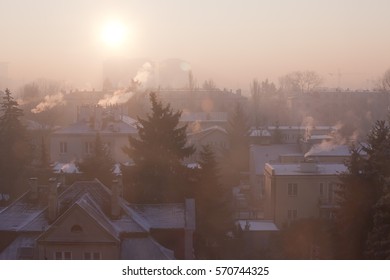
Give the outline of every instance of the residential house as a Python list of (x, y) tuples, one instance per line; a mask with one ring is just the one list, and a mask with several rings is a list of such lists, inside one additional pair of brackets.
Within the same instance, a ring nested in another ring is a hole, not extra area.
[(29, 191), (0, 212), (0, 259), (173, 259), (178, 258), (190, 260), (193, 256), (193, 250), (192, 239), (195, 228), (195, 205), (193, 200), (188, 200), (184, 203), (168, 204), (140, 205), (129, 204), (121, 196), (121, 180), (114, 180), (110, 189), (97, 180), (76, 182), (70, 186), (66, 186), (54, 178), (50, 179), (49, 185), (43, 186), (38, 184), (36, 178), (31, 178)]

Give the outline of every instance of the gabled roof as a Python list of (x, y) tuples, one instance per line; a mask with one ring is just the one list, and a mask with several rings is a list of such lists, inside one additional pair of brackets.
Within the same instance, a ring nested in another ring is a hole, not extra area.
[(30, 223), (35, 219), (40, 216), (43, 211), (47, 208), (47, 199), (43, 193), (39, 200), (31, 200), (28, 191), (18, 199), (11, 204), (0, 212), (0, 231), (17, 231)]
[(77, 208), (82, 210), (85, 214), (89, 216), (94, 223), (95, 223), (103, 230), (107, 233), (114, 239), (119, 242), (119, 232), (116, 230), (107, 217), (101, 210), (92, 197), (89, 193), (85, 193), (70, 207), (61, 215), (56, 219), (54, 223), (50, 225), (48, 229), (38, 238), (43, 239), (50, 234), (52, 230), (57, 228), (59, 224), (69, 216), (71, 212)]
[[(68, 187), (58, 196), (58, 218), (62, 215), (75, 204), (76, 204), (112, 232), (123, 233), (146, 232), (151, 228), (185, 228), (185, 207), (183, 203), (163, 204), (148, 204), (144, 205), (136, 204), (129, 204), (120, 198), (120, 205), (122, 209), (122, 215), (117, 219), (113, 220), (110, 218), (111, 202), (111, 190), (97, 180), (91, 181), (79, 181)], [(3, 210), (0, 214), (0, 231), (41, 232), (46, 230), (50, 224), (48, 220), (47, 198), (43, 193), (41, 199), (37, 201), (33, 201), (29, 199), (30, 192), (27, 193)]]

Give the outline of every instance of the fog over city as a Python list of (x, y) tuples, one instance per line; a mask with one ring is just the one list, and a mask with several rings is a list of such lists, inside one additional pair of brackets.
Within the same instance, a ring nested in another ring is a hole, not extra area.
[[(390, 54), (389, 0), (295, 0), (218, 0), (116, 1), (84, 0), (54, 1), (50, 0), (22, 1), (0, 0), (0, 260), (28, 259), (85, 260), (209, 260), (214, 259), (253, 260), (282, 259), (359, 260), (390, 259)], [(235, 271), (243, 276), (264, 273), (252, 268)], [(123, 274), (137, 273), (129, 268)]]
[(161, 62), (167, 59), (177, 58), (188, 62), (195, 76), (201, 81), (211, 78), (221, 87), (249, 89), (249, 83), (254, 77), (263, 80), (267, 78), (276, 83), (279, 77), (293, 71), (310, 70), (318, 72), (324, 79), (323, 86), (357, 89), (369, 89), (388, 67), (390, 39), (386, 35), (389, 25), (387, 14), (390, 4), (385, 0), (365, 1), (311, 1), (307, 0), (291, 1), (211, 1), (110, 1), (73, 0), (59, 3), (48, 0), (19, 2), (3, 0), (0, 5), (2, 43), (0, 61), (7, 63), (6, 71), (4, 64), (0, 68), (15, 86), (39, 78), (46, 78), (64, 81), (77, 88), (100, 88), (103, 62), (111, 58), (136, 59), (147, 59), (154, 62)]

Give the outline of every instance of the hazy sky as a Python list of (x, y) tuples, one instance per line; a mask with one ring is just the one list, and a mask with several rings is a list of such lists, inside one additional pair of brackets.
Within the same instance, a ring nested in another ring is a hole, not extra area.
[[(50, 0), (0, 0), (0, 62), (9, 62), (8, 76), (15, 80), (27, 81), (34, 78), (43, 77), (65, 80), (79, 86), (88, 83), (100, 88), (103, 59), (114, 56), (133, 58), (145, 57), (158, 61), (170, 58), (180, 58), (191, 63), (194, 75), (200, 81), (212, 77), (219, 87), (248, 88), (252, 78), (278, 80), (278, 77), (294, 70), (313, 70), (321, 73), (327, 86), (338, 86), (337, 72), (340, 72), (340, 85), (344, 87), (371, 87), (370, 80), (378, 78), (390, 65), (390, 0), (235, 0), (159, 0), (117, 1), (79, 0), (56, 1)], [(109, 19), (121, 22), (126, 26), (128, 36), (124, 42), (116, 47), (108, 46), (101, 39), (102, 30)]]

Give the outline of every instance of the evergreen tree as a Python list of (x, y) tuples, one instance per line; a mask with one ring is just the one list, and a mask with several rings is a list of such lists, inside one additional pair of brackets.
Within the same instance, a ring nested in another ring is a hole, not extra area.
[[(367, 138), (367, 144), (363, 146), (360, 150), (353, 148), (351, 158), (348, 164), (348, 171), (341, 176), (342, 185), (339, 193), (340, 203), (340, 207), (337, 217), (338, 232), (340, 239), (340, 258), (353, 259), (361, 259), (367, 257), (366, 250), (372, 258), (375, 254), (372, 248), (375, 248), (373, 240), (368, 242), (368, 233), (374, 231), (373, 226), (380, 229), (382, 220), (373, 216), (384, 215), (380, 212), (387, 207), (382, 207), (386, 199), (386, 189), (388, 179), (390, 175), (390, 128), (387, 121), (377, 121), (373, 127)], [(372, 233), (370, 238), (372, 239), (378, 234)], [(371, 249), (367, 248), (367, 244), (371, 244)], [(378, 210), (374, 215), (374, 209)]]
[(366, 250), (366, 257), (369, 259), (390, 259), (390, 193), (386, 192), (377, 202), (374, 207), (373, 223), (373, 227), (371, 231), (368, 236)]
[(19, 191), (14, 189), (16, 185), (16, 181), (21, 175), (30, 158), (30, 146), (27, 139), (26, 129), (21, 123), (20, 119), (23, 115), (23, 111), (18, 107), (18, 103), (14, 99), (9, 89), (6, 89), (1, 103), (0, 120), (0, 180), (0, 192), (15, 194)]
[(87, 157), (81, 161), (77, 163), (79, 170), (84, 173), (85, 177), (88, 179), (98, 178), (101, 182), (110, 187), (113, 176), (113, 168), (114, 162), (111, 157), (109, 151), (105, 145), (103, 144), (99, 133), (96, 133), (93, 149), (93, 152), (91, 156)]
[(231, 184), (236, 185), (239, 183), (240, 177), (241, 172), (249, 171), (249, 143), (250, 127), (248, 123), (248, 118), (240, 104), (237, 103), (233, 112), (229, 117), (228, 122), (228, 129), (227, 129), (229, 144), (229, 149), (226, 153), (226, 159), (223, 167), (225, 176)]
[(134, 165), (130, 170), (130, 175), (126, 176), (131, 180), (127, 194), (127, 198), (131, 201), (153, 203), (180, 201), (184, 198), (186, 184), (188, 183), (188, 178), (186, 178), (187, 171), (182, 162), (183, 159), (191, 155), (194, 151), (194, 146), (187, 146), (186, 126), (178, 127), (179, 119), (181, 115), (181, 111), (173, 111), (170, 104), (164, 105), (157, 98), (155, 93), (150, 93), (151, 113), (144, 119), (138, 118), (139, 123), (137, 126), (139, 138), (129, 137), (130, 147), (125, 147), (124, 152), (134, 161)]
[(348, 171), (341, 175), (341, 184), (340, 191), (337, 193), (340, 207), (337, 214), (336, 221), (336, 232), (338, 243), (337, 258), (346, 259), (360, 259), (364, 258), (365, 243), (367, 238), (367, 234), (372, 225), (372, 206), (375, 202), (375, 197), (370, 179), (364, 171), (365, 160), (361, 155), (361, 150), (352, 146), (351, 153), (351, 157), (347, 165)]
[(213, 150), (210, 146), (203, 146), (200, 155), (198, 180), (198, 185), (194, 191), (195, 195), (197, 209), (196, 218), (197, 227), (195, 235), (196, 237), (195, 253), (198, 258), (205, 259), (222, 258), (219, 254), (219, 250), (221, 243), (225, 238), (227, 231), (232, 228), (232, 222), (229, 197), (230, 197), (230, 192), (223, 188), (219, 181), (219, 171)]

